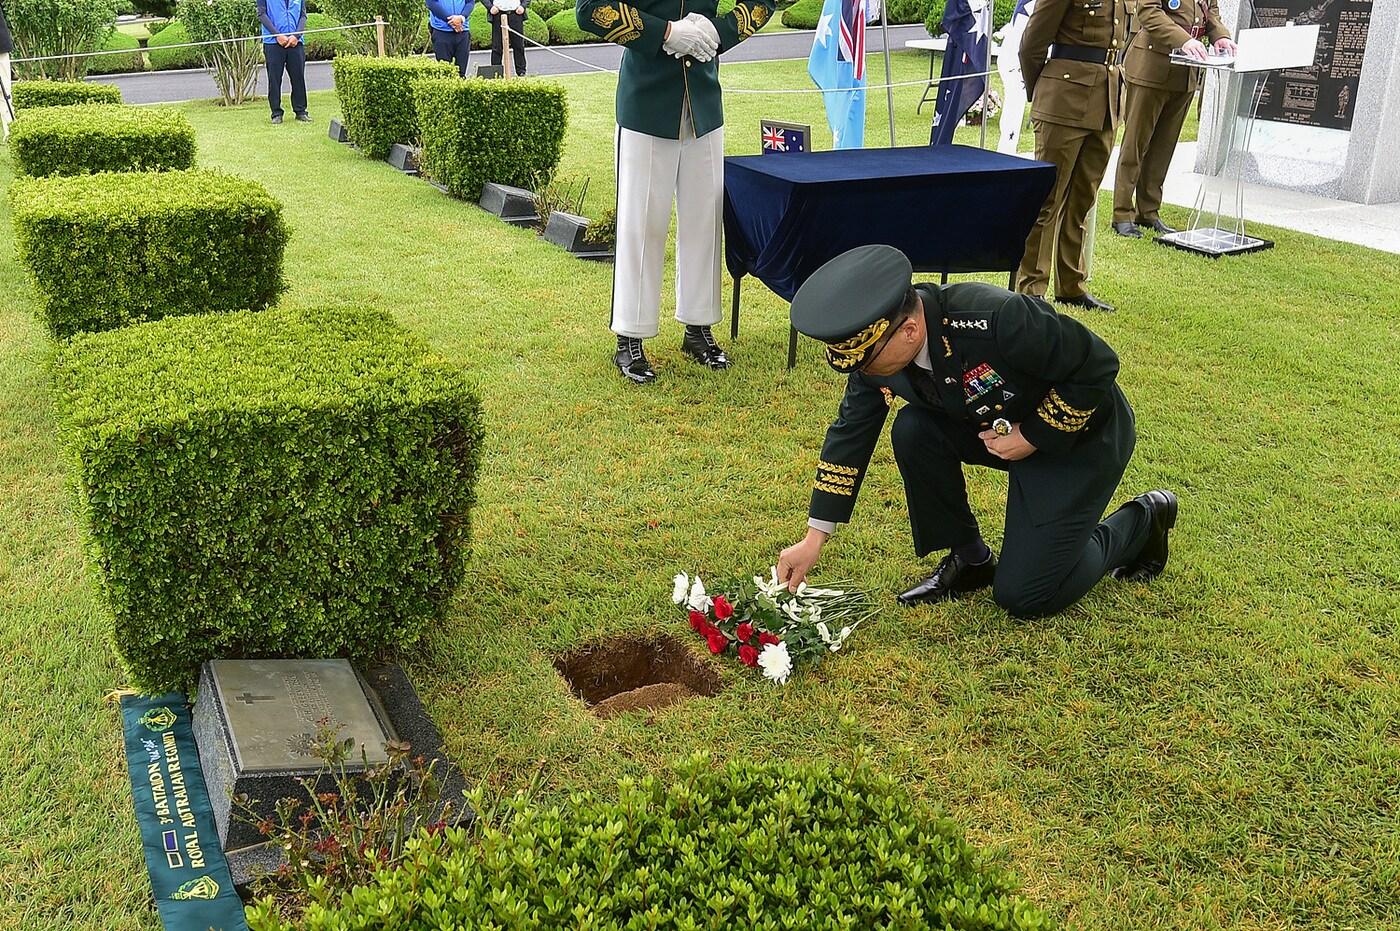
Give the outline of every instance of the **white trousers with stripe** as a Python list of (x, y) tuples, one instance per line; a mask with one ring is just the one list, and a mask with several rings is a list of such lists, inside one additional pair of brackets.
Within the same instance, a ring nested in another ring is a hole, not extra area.
[(618, 193), (615, 260), (611, 330), (619, 336), (651, 338), (658, 334), (662, 276), (673, 201), (677, 219), (676, 266), (676, 319), (684, 324), (713, 326), (721, 321), (721, 241), (724, 147), (722, 126), (700, 138), (666, 139), (619, 128), (617, 138), (617, 175)]
[(0, 139), (4, 139), (8, 134), (9, 123), (14, 118), (12, 96), (10, 53), (0, 53)]

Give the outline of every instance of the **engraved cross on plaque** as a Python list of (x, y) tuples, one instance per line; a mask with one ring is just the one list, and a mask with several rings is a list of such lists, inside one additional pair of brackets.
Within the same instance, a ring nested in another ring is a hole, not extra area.
[(265, 695), (255, 695), (246, 690), (242, 694), (235, 697), (235, 701), (240, 701), (251, 705), (255, 702), (262, 701), (268, 701), (275, 700), (275, 696)]

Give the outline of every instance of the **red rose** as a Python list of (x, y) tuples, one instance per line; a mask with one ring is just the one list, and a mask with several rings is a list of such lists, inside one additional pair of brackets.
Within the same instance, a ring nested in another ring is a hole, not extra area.
[(752, 639), (754, 631), (753, 624), (746, 622), (738, 625), (736, 629), (736, 635), (741, 642), (747, 643)]
[(708, 622), (706, 614), (692, 609), (689, 613), (689, 622), (692, 629), (703, 635)]
[(723, 621), (732, 617), (734, 610), (723, 595), (714, 597), (713, 602), (714, 613), (717, 620)]
[(746, 665), (752, 667), (758, 666), (759, 649), (749, 644), (744, 644), (739, 647), (739, 659)]
[(707, 635), (707, 641), (708, 647), (711, 653), (717, 655), (723, 652), (729, 643), (727, 639), (719, 630), (715, 630)]
[(782, 643), (781, 638), (767, 631), (762, 631), (759, 636), (759, 640), (760, 644), (765, 646), (770, 645), (776, 645)]

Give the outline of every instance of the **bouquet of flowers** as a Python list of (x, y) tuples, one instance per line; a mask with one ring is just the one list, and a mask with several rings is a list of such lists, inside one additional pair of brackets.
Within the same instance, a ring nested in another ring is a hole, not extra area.
[(781, 583), (774, 566), (767, 580), (757, 575), (751, 580), (717, 584), (718, 595), (709, 595), (700, 576), (675, 575), (672, 601), (686, 613), (692, 630), (705, 639), (711, 654), (723, 655), (732, 647), (743, 665), (761, 669), (765, 677), (777, 684), (785, 684), (796, 668), (814, 665), (830, 654), (840, 651), (859, 625), (875, 613), (874, 601), (864, 592), (812, 587), (803, 582), (794, 593)]

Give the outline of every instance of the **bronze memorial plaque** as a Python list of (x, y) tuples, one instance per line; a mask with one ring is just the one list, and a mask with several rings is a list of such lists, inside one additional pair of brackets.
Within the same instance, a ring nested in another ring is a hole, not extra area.
[(210, 666), (220, 708), (224, 715), (240, 773), (317, 770), (323, 763), (311, 752), (320, 720), (328, 717), (339, 730), (339, 739), (353, 738), (356, 742), (345, 764), (348, 770), (387, 762), (384, 743), (391, 738), (370, 702), (352, 666), (346, 660), (214, 660)]
[(1316, 58), (1312, 66), (1269, 74), (1260, 90), (1259, 119), (1343, 130), (1351, 130), (1374, 0), (1256, 0), (1252, 22), (1254, 27), (1273, 27), (1287, 24), (1320, 26)]

